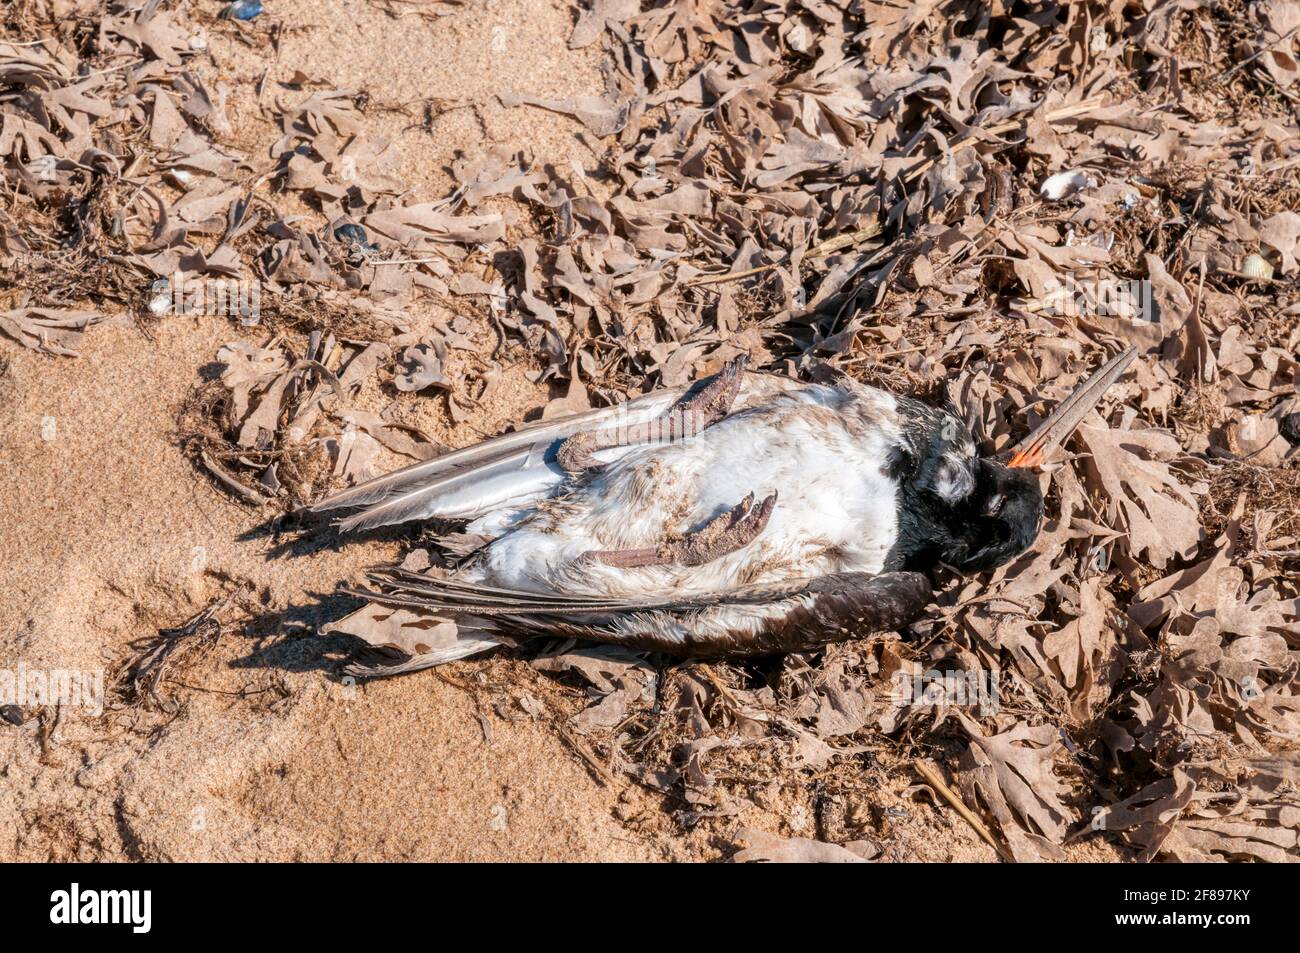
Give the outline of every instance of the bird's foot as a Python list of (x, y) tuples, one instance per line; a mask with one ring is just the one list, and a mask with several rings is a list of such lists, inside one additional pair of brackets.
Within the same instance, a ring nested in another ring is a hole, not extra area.
[(581, 562), (596, 562), (619, 568), (631, 568), (675, 564), (691, 567), (703, 565), (736, 551), (754, 540), (766, 526), (776, 502), (776, 493), (771, 494), (755, 507), (754, 494), (750, 493), (742, 501), (695, 532), (653, 547), (619, 550), (592, 550), (582, 555)]
[(693, 423), (700, 431), (725, 418), (729, 414), (742, 385), (744, 369), (749, 355), (741, 354), (726, 365), (722, 371), (715, 375), (694, 395), (671, 410), (668, 414), (677, 414), (682, 420)]
[(725, 418), (729, 413), (741, 387), (747, 355), (740, 355), (714, 376), (694, 395), (676, 405), (654, 420), (631, 426), (578, 432), (565, 440), (557, 450), (556, 461), (567, 473), (577, 476), (604, 465), (592, 455), (599, 450), (642, 443), (654, 439), (680, 439), (697, 433)]

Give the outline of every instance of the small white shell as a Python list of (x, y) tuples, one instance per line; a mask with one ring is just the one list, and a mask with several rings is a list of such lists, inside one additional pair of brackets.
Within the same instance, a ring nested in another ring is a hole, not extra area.
[(1069, 170), (1052, 175), (1042, 182), (1039, 190), (1042, 197), (1050, 201), (1061, 201), (1085, 189), (1096, 187), (1097, 182), (1081, 170)]
[(1241, 273), (1250, 279), (1271, 279), (1274, 274), (1274, 266), (1266, 259), (1257, 253), (1247, 256), (1242, 265)]
[(157, 279), (150, 288), (155, 293), (150, 299), (147, 306), (149, 312), (157, 316), (168, 313), (172, 306), (172, 297), (169, 282), (165, 279)]

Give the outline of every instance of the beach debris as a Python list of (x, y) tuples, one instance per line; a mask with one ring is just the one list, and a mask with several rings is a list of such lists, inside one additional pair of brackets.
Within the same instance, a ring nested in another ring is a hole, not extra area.
[(740, 848), (730, 859), (735, 863), (868, 863), (878, 850), (864, 842), (860, 845), (856, 842), (839, 845), (802, 837), (787, 838), (749, 827), (740, 829), (736, 837), (736, 846)]
[(169, 279), (159, 277), (152, 282), (149, 289), (150, 297), (147, 304), (147, 309), (152, 315), (159, 316), (165, 314), (172, 310), (173, 304), (173, 295)]
[(400, 391), (415, 392), (430, 387), (435, 387), (445, 390), (451, 390), (451, 384), (443, 374), (443, 361), (446, 355), (445, 347), (439, 339), (431, 343), (421, 343), (407, 348), (403, 353), (399, 372), (394, 380), (394, 385)]
[[(1235, 21), (1207, 8), (1065, 5), (1047, 20), (946, 0), (863, 23), (858, 5), (776, 2), (744, 8), (598, 0), (579, 13), (569, 44), (611, 53), (604, 93), (545, 99), (505, 93), (508, 107), (569, 115), (592, 154), (562, 162), (528, 142), (489, 143), (453, 161), (451, 193), (422, 196), (394, 173), (393, 146), (376, 132), (377, 96), (296, 75), (258, 90), (278, 133), (247, 155), (230, 147), (220, 72), (191, 68), (216, 52), (180, 9), (110, 7), (74, 38), (47, 4), (29, 10), (40, 43), (0, 41), (4, 113), (0, 266), (17, 294), (0, 305), (0, 337), (55, 354), (73, 353), (101, 313), (151, 307), (173, 275), (258, 281), (262, 324), (220, 351), (220, 379), (198, 385), (180, 420), (185, 450), (219, 490), (251, 504), (287, 507), (440, 448), (402, 420), (409, 401), (432, 401), (458, 425), (512, 365), (551, 393), (556, 414), (706, 377), (743, 352), (758, 366), (812, 377), (841, 373), (900, 392), (944, 393), (969, 416), (986, 450), (1008, 449), (1108, 348), (1137, 345), (1134, 373), (1078, 432), (1051, 478), (1049, 527), (1026, 556), (988, 578), (949, 580), (914, 630), (749, 667), (608, 660), (543, 672), (566, 708), (558, 729), (589, 766), (666, 794), (680, 825), (731, 825), (739, 813), (800, 807), (808, 824), (826, 788), (869, 794), (915, 759), (897, 752), (947, 748), (952, 792), (1004, 848), (1027, 859), (1057, 856), (1080, 827), (1146, 859), (1278, 859), (1295, 853), (1297, 699), (1296, 458), (1297, 302), (1290, 279), (1300, 270), (1294, 183), (1300, 131), (1285, 99), (1296, 87), (1292, 3), (1257, 4)], [(897, 696), (893, 678), (937, 670), (1001, 672), (999, 704), (985, 708)], [(269, 208), (267, 187), (303, 204), (307, 218)], [(1236, 269), (1264, 276), (1254, 254), (1273, 268), (1270, 281), (1224, 282)], [(248, 29), (240, 37), (271, 59), (273, 36)], [(427, 102), (424, 129), (441, 110), (479, 104)], [(1067, 727), (1077, 750), (1051, 740)], [(820, 846), (758, 848), (820, 854)]]
[(957, 793), (952, 790), (934, 768), (922, 761), (917, 761), (914, 767), (933, 791), (938, 793), (972, 828), (986, 843), (1006, 859), (1014, 859), (995, 839), (981, 819), (970, 809)]
[(7, 311), (0, 311), (0, 336), (6, 337), (26, 347), (51, 354), (76, 357), (76, 348), (80, 343), (86, 328), (102, 320), (104, 316), (97, 312), (34, 307), (25, 304)]
[(1274, 251), (1280, 263), (1279, 270), (1283, 275), (1293, 275), (1300, 271), (1300, 225), (1300, 212), (1288, 210), (1277, 213), (1263, 221), (1259, 227), (1260, 241)]
[(1253, 253), (1244, 260), (1241, 269), (1241, 274), (1247, 278), (1268, 280), (1272, 278), (1275, 270), (1273, 265), (1268, 260), (1258, 253)]
[[(355, 344), (315, 331), (296, 349), (278, 338), (263, 348), (237, 341), (220, 348), (216, 357), (223, 370), (214, 385), (197, 390), (182, 419), (185, 447), (219, 483), (246, 503), (258, 506), (277, 498), (286, 506), (300, 506), (333, 476), (353, 483), (373, 476), (383, 451), (414, 460), (429, 459), (439, 448), (417, 428), (352, 406), (352, 398), (390, 356), (392, 350), (383, 343)], [(413, 362), (412, 379), (424, 386), (447, 382), (436, 372), (437, 354), (429, 344), (410, 347)]]
[(346, 223), (334, 228), (334, 236), (336, 240), (342, 242), (355, 252), (365, 255), (374, 254), (380, 251), (379, 245), (369, 241), (369, 237), (364, 228), (353, 223)]
[(220, 18), (244, 21), (251, 21), (264, 12), (264, 7), (260, 0), (236, 0), (221, 11)]
[(1096, 188), (1096, 180), (1086, 173), (1080, 170), (1070, 170), (1057, 173), (1050, 176), (1042, 182), (1039, 188), (1039, 192), (1042, 197), (1050, 201), (1059, 202), (1071, 197), (1087, 189)]
[(118, 693), (128, 705), (151, 705), (174, 715), (180, 704), (163, 690), (164, 683), (173, 668), (204, 655), (213, 648), (222, 635), (224, 625), (218, 616), (242, 594), (242, 590), (234, 590), (218, 597), (178, 626), (158, 630), (157, 636), (144, 638), (131, 643), (137, 654), (124, 665), (118, 677)]

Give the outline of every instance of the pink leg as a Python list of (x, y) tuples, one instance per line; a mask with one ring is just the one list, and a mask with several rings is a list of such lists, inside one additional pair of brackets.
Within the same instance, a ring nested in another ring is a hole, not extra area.
[(566, 438), (557, 451), (557, 462), (567, 472), (575, 476), (603, 466), (593, 455), (595, 451), (642, 442), (649, 437), (642, 435), (662, 430), (664, 425), (678, 428), (672, 432), (686, 433), (685, 422), (690, 421), (693, 426), (703, 429), (725, 418), (739, 392), (748, 356), (742, 355), (732, 361), (696, 394), (672, 408), (655, 421), (636, 427), (583, 431)]
[(754, 540), (766, 526), (776, 501), (776, 493), (771, 494), (755, 507), (752, 492), (727, 512), (715, 518), (699, 530), (680, 539), (667, 541), (656, 547), (620, 550), (593, 550), (583, 554), (582, 561), (597, 561), (606, 565), (627, 568), (674, 564), (691, 567), (705, 564), (737, 550)]

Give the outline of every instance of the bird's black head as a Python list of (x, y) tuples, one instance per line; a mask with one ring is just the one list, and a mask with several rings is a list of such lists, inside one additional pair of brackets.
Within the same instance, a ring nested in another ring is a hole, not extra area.
[(1044, 513), (1044, 502), (1035, 473), (1027, 469), (1009, 468), (991, 460), (971, 457), (959, 460), (950, 459), (935, 469), (938, 479), (923, 467), (912, 467), (907, 474), (900, 474), (901, 501), (898, 540), (886, 563), (892, 568), (927, 571), (940, 562), (968, 574), (999, 567), (1028, 549), (1038, 534)]
[(1040, 529), (1044, 513), (1044, 501), (1035, 472), (1026, 469), (1009, 468), (990, 460), (980, 460), (976, 466), (976, 482), (973, 492), (958, 506), (953, 508), (948, 524), (947, 545), (941, 548), (940, 559), (962, 572), (973, 573), (998, 567), (1024, 552), (1034, 541)]

